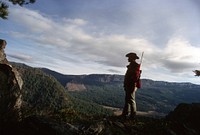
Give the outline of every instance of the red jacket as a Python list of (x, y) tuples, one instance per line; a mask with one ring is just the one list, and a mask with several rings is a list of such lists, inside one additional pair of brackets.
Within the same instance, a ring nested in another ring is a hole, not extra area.
[(132, 86), (136, 86), (135, 85), (138, 81), (140, 77), (140, 64), (139, 64), (135, 62), (131, 62), (127, 67), (127, 69), (124, 80), (124, 87), (127, 88)]

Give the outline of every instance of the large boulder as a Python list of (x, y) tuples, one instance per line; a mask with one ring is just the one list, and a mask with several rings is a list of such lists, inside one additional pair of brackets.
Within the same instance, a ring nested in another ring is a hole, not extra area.
[(12, 66), (8, 64), (0, 64), (0, 122), (11, 122), (20, 121), (21, 119), (21, 112), (20, 110), (22, 102), (21, 96), (21, 90), (23, 82), (21, 78), (16, 70), (12, 68)]
[(171, 125), (172, 130), (178, 134), (180, 134), (185, 135), (183, 134), (190, 135), (199, 135), (200, 133), (200, 103), (193, 103), (191, 104), (181, 103), (171, 112), (166, 116), (167, 120), (171, 121), (172, 123), (172, 127)]

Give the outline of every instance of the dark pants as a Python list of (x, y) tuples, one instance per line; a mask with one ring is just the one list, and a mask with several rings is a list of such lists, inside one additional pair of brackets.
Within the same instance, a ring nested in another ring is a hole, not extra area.
[(137, 89), (137, 87), (133, 87), (129, 88), (125, 88), (125, 103), (122, 115), (128, 115), (130, 111), (130, 115), (132, 116), (135, 116), (136, 114), (137, 109), (136, 108), (135, 93)]

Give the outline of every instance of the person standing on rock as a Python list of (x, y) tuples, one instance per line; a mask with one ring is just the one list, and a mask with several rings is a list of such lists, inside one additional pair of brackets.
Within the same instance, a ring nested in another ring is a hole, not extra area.
[[(127, 70), (124, 78), (124, 82), (125, 98), (125, 103), (122, 114), (122, 117), (126, 118), (129, 114), (130, 113), (130, 117), (131, 119), (135, 119), (136, 113), (136, 108), (135, 93), (137, 89), (137, 83), (140, 76), (140, 64), (136, 63), (136, 59), (138, 59), (140, 58), (136, 55), (137, 54), (132, 52), (127, 54), (126, 53), (126, 57), (128, 57), (128, 62), (130, 62), (131, 63), (127, 66)], [(130, 112), (129, 111), (130, 109)]]

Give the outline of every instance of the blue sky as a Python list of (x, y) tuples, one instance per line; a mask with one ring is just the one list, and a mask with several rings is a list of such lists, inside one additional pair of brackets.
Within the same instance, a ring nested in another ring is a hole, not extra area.
[(200, 84), (200, 78), (194, 76), (193, 70), (200, 69), (200, 2), (197, 0), (56, 0), (37, 0), (36, 3), (22, 7), (10, 5), (10, 14), (8, 20), (0, 20), (0, 37), (7, 40), (6, 52), (8, 60), (23, 63), (35, 67), (45, 67), (64, 74), (125, 74), (127, 62), (126, 53), (135, 52), (139, 55), (144, 51), (144, 57), (142, 67), (143, 73), (141, 78), (174, 82), (190, 82)]

